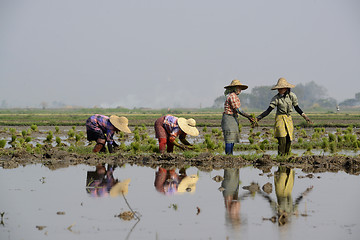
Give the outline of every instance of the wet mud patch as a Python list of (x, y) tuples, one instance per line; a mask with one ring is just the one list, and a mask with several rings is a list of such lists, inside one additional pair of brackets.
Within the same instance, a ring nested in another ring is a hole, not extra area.
[(210, 153), (202, 153), (191, 158), (187, 158), (181, 154), (123, 154), (121, 153), (109, 155), (103, 154), (82, 154), (72, 153), (55, 148), (51, 148), (42, 154), (31, 154), (25, 151), (19, 151), (13, 152), (2, 148), (0, 156), (0, 163), (3, 168), (8, 169), (14, 168), (31, 164), (41, 164), (51, 169), (65, 168), (73, 165), (84, 164), (93, 166), (106, 163), (119, 165), (124, 164), (128, 164), (155, 168), (159, 166), (180, 168), (186, 166), (195, 167), (203, 171), (209, 171), (228, 168), (240, 168), (246, 166), (252, 165), (266, 173), (274, 166), (286, 166), (292, 168), (298, 168), (307, 173), (334, 172), (343, 171), (350, 174), (358, 175), (360, 172), (360, 157), (340, 156), (320, 156), (316, 155), (291, 157), (285, 160), (279, 160), (265, 154), (259, 158), (251, 160), (245, 159), (240, 156), (218, 155)]

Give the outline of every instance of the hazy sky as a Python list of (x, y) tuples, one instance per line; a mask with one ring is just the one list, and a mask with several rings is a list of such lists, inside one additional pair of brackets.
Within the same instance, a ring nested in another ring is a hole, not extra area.
[(224, 86), (236, 78), (249, 86), (248, 94), (253, 86), (274, 85), (279, 77), (285, 77), (290, 83), (297, 84), (314, 81), (328, 90), (328, 95), (339, 101), (354, 97), (355, 93), (360, 92), (360, 0), (354, 0), (255, 0), (247, 1), (177, 0), (0, 0), (0, 103), (5, 100), (8, 106), (39, 106), (41, 102), (56, 102), (87, 107), (97, 106), (152, 107), (211, 107), (215, 98), (223, 94)]

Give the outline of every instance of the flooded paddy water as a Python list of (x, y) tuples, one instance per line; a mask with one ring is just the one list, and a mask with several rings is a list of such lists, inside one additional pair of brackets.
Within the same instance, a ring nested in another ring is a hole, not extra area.
[[(284, 166), (275, 166), (261, 170), (252, 166), (237, 168), (214, 169), (207, 171), (192, 166), (186, 169), (153, 167), (124, 164), (118, 166), (106, 164), (101, 167), (79, 164), (53, 170), (42, 164), (31, 164), (10, 169), (0, 168), (0, 189), (1, 193), (0, 208), (1, 216), (0, 239), (97, 239), (101, 238), (122, 239), (346, 239), (360, 239), (360, 208), (358, 203), (360, 196), (360, 176), (346, 173), (342, 171), (336, 172), (309, 173), (297, 168), (288, 168)], [(110, 181), (115, 179), (121, 182), (131, 181), (123, 186), (122, 191), (110, 191), (116, 188)], [(163, 181), (161, 173), (166, 173), (173, 177)], [(106, 179), (94, 187), (94, 180)], [(104, 168), (110, 174), (104, 175)]]
[[(68, 134), (73, 127), (60, 127), (56, 133), (53, 126), (42, 126), (36, 131), (22, 134), (30, 128), (26, 126), (0, 132), (0, 139), (6, 139), (6, 145), (0, 151), (0, 211), (1, 215), (0, 230), (0, 239), (96, 239), (106, 237), (120, 239), (306, 239), (360, 239), (360, 209), (358, 202), (360, 195), (360, 161), (358, 147), (339, 149), (334, 153), (320, 147), (311, 149), (311, 154), (304, 149), (292, 149), (293, 156), (285, 161), (276, 159), (277, 150), (264, 150), (260, 153), (253, 150), (235, 150), (235, 156), (227, 156), (218, 151), (210, 151), (205, 147), (195, 154), (186, 154), (179, 151), (174, 154), (160, 154), (150, 151), (146, 152), (120, 151), (114, 154), (93, 154), (83, 134), (79, 144)], [(188, 140), (202, 147), (206, 134), (213, 131), (208, 128), (206, 133), (202, 128), (200, 136)], [(299, 130), (296, 138), (302, 137), (304, 142), (311, 142), (314, 131), (308, 128), (306, 137)], [(250, 128), (242, 128), (242, 144), (249, 145)], [(131, 135), (120, 139), (116, 136), (115, 140), (128, 146), (136, 140)], [(326, 133), (317, 133), (322, 138), (330, 139), (329, 133), (341, 133), (336, 129), (326, 129)], [(70, 151), (67, 147), (80, 145), (88, 151)], [(145, 129), (149, 139), (154, 138), (153, 128)], [(212, 139), (222, 144), (222, 140), (214, 130)], [(11, 130), (17, 137), (16, 144), (11, 144)], [(30, 147), (23, 143), (26, 136), (31, 136)], [(354, 128), (351, 134), (358, 141), (359, 132)], [(52, 142), (46, 142), (49, 131), (53, 131)], [(62, 147), (56, 146), (55, 135), (61, 139)], [(75, 133), (84, 133), (84, 127), (76, 127)], [(260, 138), (270, 128), (255, 131), (262, 131)], [(337, 137), (337, 143), (346, 141)], [(242, 154), (250, 156), (242, 158)]]

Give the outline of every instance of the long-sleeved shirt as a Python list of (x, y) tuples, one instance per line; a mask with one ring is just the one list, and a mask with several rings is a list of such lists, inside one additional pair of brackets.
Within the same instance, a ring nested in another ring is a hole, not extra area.
[(164, 121), (163, 125), (167, 132), (169, 133), (170, 137), (169, 137), (171, 142), (173, 142), (175, 139), (177, 137), (181, 135), (182, 135), (182, 137), (186, 136), (186, 135), (180, 128), (178, 124), (178, 118), (174, 116), (170, 115), (166, 115), (164, 119)]
[(237, 95), (234, 92), (229, 94), (224, 104), (224, 114), (235, 115), (233, 116), (237, 117), (237, 109), (239, 109), (241, 105), (240, 101)]
[(90, 121), (87, 122), (87, 126), (95, 131), (102, 131), (105, 136), (106, 136), (106, 140), (110, 145), (112, 144), (114, 140), (113, 139), (114, 134), (117, 129), (111, 124), (110, 119), (109, 117), (103, 115), (97, 114), (94, 115), (90, 117)]

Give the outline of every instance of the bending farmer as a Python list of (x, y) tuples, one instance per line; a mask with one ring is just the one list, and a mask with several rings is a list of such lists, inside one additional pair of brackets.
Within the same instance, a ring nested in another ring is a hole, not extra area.
[(107, 142), (108, 151), (111, 153), (113, 152), (114, 148), (119, 147), (113, 139), (114, 133), (121, 131), (127, 133), (131, 133), (131, 131), (128, 127), (128, 119), (125, 117), (120, 117), (113, 115), (109, 117), (99, 114), (95, 114), (87, 119), (86, 124), (87, 136), (87, 140), (92, 141), (96, 141), (96, 144), (92, 152), (106, 152), (105, 143)]
[(290, 113), (292, 112), (292, 106), (308, 123), (312, 123), (310, 119), (306, 115), (300, 108), (298, 105), (298, 101), (297, 97), (294, 93), (289, 90), (295, 86), (286, 81), (284, 78), (280, 78), (275, 86), (270, 90), (278, 90), (278, 94), (273, 97), (267, 110), (261, 114), (255, 119), (258, 121), (265, 117), (276, 107), (277, 107), (275, 122), (274, 137), (278, 139), (278, 155), (285, 155), (289, 154), (290, 150), (291, 142), (294, 138), (293, 123)]
[[(154, 125), (155, 131), (155, 137), (158, 138), (159, 144), (159, 149), (160, 153), (164, 153), (167, 145), (167, 152), (173, 152), (174, 145), (184, 150), (185, 149), (190, 147), (191, 145), (186, 139), (186, 135), (188, 134), (192, 136), (198, 136), (199, 132), (196, 127), (196, 121), (190, 117), (190, 119), (180, 118), (170, 115), (165, 116), (161, 117), (156, 120)], [(184, 145), (180, 144), (175, 140), (178, 136), (180, 140)]]

